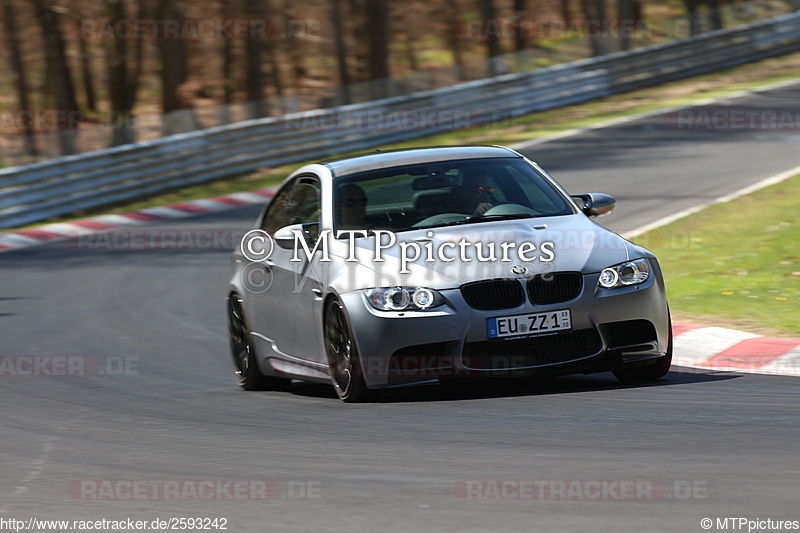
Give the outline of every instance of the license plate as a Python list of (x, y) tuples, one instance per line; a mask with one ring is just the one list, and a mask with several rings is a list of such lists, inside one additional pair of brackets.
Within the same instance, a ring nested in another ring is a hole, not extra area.
[(537, 313), (491, 318), (487, 320), (489, 338), (502, 338), (516, 336), (525, 336), (571, 329), (571, 315), (569, 309)]

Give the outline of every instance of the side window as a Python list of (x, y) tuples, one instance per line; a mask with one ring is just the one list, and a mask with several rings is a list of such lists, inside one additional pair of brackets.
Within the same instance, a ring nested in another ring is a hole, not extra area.
[(304, 177), (295, 180), (279, 191), (273, 199), (264, 217), (262, 227), (267, 233), (271, 234), (283, 227), (294, 224), (319, 222), (321, 202), (320, 197), (320, 184), (315, 178)]
[(292, 183), (281, 189), (273, 198), (262, 222), (262, 229), (269, 234), (273, 234), (279, 229), (290, 224), (292, 215), (291, 204), (291, 197), (294, 186)]
[(320, 186), (317, 180), (310, 178), (302, 178), (297, 184), (294, 189), (293, 202), (295, 213), (295, 220), (291, 223), (295, 224), (300, 223), (304, 224), (309, 223), (318, 223), (320, 220), (320, 210), (321, 206), (320, 193)]

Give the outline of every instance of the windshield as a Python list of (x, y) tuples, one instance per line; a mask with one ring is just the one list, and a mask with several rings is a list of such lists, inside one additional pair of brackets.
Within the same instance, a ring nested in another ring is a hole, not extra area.
[(496, 158), (451, 161), (395, 167), (342, 176), (334, 181), (334, 222), (336, 230), (369, 229), (382, 229), (396, 232), (416, 229), (465, 224), (492, 220), (566, 215), (574, 213), (572, 207), (560, 192), (530, 164), (520, 158)]

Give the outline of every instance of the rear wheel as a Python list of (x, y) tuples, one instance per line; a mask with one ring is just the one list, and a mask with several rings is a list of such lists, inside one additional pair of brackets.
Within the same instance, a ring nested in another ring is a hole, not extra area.
[(368, 398), (369, 393), (362, 375), (355, 343), (342, 304), (337, 300), (330, 300), (326, 306), (324, 318), (325, 344), (333, 386), (339, 398), (346, 402), (352, 403), (364, 401)]
[(231, 294), (228, 301), (229, 334), (233, 361), (236, 378), (239, 385), (245, 390), (274, 390), (283, 388), (288, 383), (285, 379), (268, 376), (264, 376), (259, 369), (255, 352), (243, 312), (242, 300), (237, 294)]
[(666, 354), (655, 361), (647, 365), (630, 368), (621, 367), (613, 370), (614, 376), (620, 381), (624, 383), (642, 383), (656, 380), (667, 374), (671, 366), (673, 349), (673, 340), (671, 318), (669, 324), (668, 348)]

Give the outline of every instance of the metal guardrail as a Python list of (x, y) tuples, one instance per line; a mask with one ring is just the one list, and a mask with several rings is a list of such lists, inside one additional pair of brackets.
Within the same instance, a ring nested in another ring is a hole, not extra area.
[(248, 172), (258, 168), (310, 160), (430, 135), (460, 127), (494, 123), (528, 113), (573, 104), (800, 50), (800, 12), (665, 44), (573, 62), (520, 74), (511, 74), (388, 99), (278, 117), (254, 120), (0, 170), (0, 228), (15, 227), (80, 210), (131, 199), (169, 189)]

